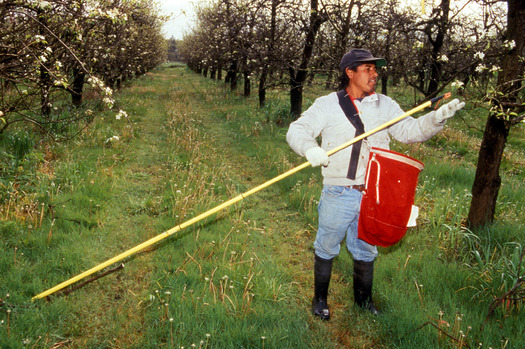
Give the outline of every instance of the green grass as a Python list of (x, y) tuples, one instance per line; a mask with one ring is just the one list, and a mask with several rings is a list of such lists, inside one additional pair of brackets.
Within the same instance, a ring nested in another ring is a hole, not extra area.
[[(461, 227), (468, 210), (480, 135), (465, 128), (463, 121), (454, 120), (437, 137), (422, 145), (392, 144), (395, 150), (405, 152), (425, 163), (416, 199), (420, 209), (419, 227), (410, 230), (398, 245), (381, 249), (376, 265), (374, 297), (384, 316), (374, 318), (353, 306), (351, 256), (344, 250), (335, 262), (330, 297), (333, 319), (327, 323), (314, 319), (309, 310), (313, 289), (313, 251), (321, 177), (318, 169), (308, 168), (124, 260), (125, 267), (66, 295), (59, 292), (47, 300), (30, 301), (33, 296), (191, 218), (304, 162), (285, 143), (286, 127), (275, 126), (288, 118), (287, 92), (275, 90), (268, 94), (269, 105), (259, 111), (256, 96), (246, 99), (227, 90), (223, 83), (207, 80), (178, 65), (165, 65), (125, 87), (117, 96), (119, 106), (129, 114), (129, 120), (116, 120), (113, 113), (101, 112), (90, 127), (71, 143), (52, 145), (51, 157), (44, 147), (34, 151), (45, 156), (2, 154), (2, 160), (31, 159), (20, 173), (10, 172), (12, 188), (27, 175), (34, 180), (10, 200), (2, 204), (0, 228), (0, 348), (48, 348), (52, 347), (97, 348), (460, 348), (458, 344), (427, 322), (431, 322), (453, 337), (461, 338), (471, 347), (523, 348), (523, 301), (496, 309), (494, 315), (484, 324), (490, 302), (510, 289), (517, 280), (519, 253), (523, 247), (523, 159), (523, 127), (513, 130), (503, 165), (505, 169), (495, 225), (474, 233)], [(305, 105), (326, 92), (319, 86), (306, 89)], [(25, 143), (3, 138), (5, 149), (23, 149)], [(409, 92), (392, 89), (392, 96), (401, 101), (413, 98)], [(469, 109), (462, 116), (475, 123), (484, 117)]]

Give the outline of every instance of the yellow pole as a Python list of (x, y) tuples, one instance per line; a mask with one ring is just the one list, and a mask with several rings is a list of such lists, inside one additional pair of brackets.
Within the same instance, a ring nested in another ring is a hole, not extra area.
[[(213, 214), (218, 212), (251, 195), (309, 166), (310, 162), (306, 162), (272, 179), (213, 208), (189, 220), (166, 231), (126, 251), (100, 264), (33, 297), (32, 300), (43, 298), (52, 294), (92, 274), (144, 249), (145, 248), (160, 241), (169, 236)], [(404, 118), (429, 106), (435, 101), (443, 98), (447, 98), (448, 94), (426, 102), (402, 115), (387, 122), (370, 131), (366, 132), (355, 138), (327, 152), (329, 156), (377, 132), (398, 122)]]

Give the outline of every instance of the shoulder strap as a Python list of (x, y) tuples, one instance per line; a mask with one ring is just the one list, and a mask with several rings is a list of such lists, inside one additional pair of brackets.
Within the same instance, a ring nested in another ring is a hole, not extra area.
[[(340, 107), (341, 107), (350, 123), (353, 125), (356, 130), (354, 137), (356, 137), (364, 133), (364, 126), (359, 116), (356, 106), (348, 95), (345, 89), (344, 89), (337, 92)], [(355, 178), (361, 147), (362, 141), (360, 140), (353, 145), (352, 148), (350, 162), (348, 170), (347, 177), (352, 180), (355, 180)]]

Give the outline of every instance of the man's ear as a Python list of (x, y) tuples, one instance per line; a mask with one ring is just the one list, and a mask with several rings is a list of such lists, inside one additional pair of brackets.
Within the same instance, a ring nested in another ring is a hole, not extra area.
[(346, 68), (345, 71), (349, 79), (352, 79), (353, 77), (353, 75), (354, 71), (348, 68)]

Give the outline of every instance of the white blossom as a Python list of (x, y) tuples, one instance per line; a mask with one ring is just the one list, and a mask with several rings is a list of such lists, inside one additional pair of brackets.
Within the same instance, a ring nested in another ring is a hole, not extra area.
[(122, 110), (119, 110), (119, 112), (116, 116), (116, 119), (118, 120), (122, 119), (120, 118), (123, 117), (127, 118), (128, 116), (126, 112)]
[(106, 98), (103, 98), (103, 102), (108, 105), (109, 108), (112, 108), (114, 103), (114, 100), (108, 97), (104, 97)]
[(39, 8), (44, 8), (51, 7), (51, 4), (47, 1), (42, 0), (38, 0), (36, 4)]
[(484, 64), (480, 64), (476, 67), (475, 71), (478, 73), (484, 72), (483, 71), (485, 68), (486, 70), (486, 66)]
[(514, 49), (516, 46), (516, 44), (514, 40), (505, 40), (504, 44), (503, 42), (503, 47), (504, 47), (510, 50)]
[(443, 54), (439, 57), (439, 61), (440, 60), (444, 62), (449, 62), (449, 61), (448, 57), (444, 54)]
[(482, 52), (477, 52), (474, 54), (474, 58), (481, 60), (483, 60), (485, 56), (486, 55)]

